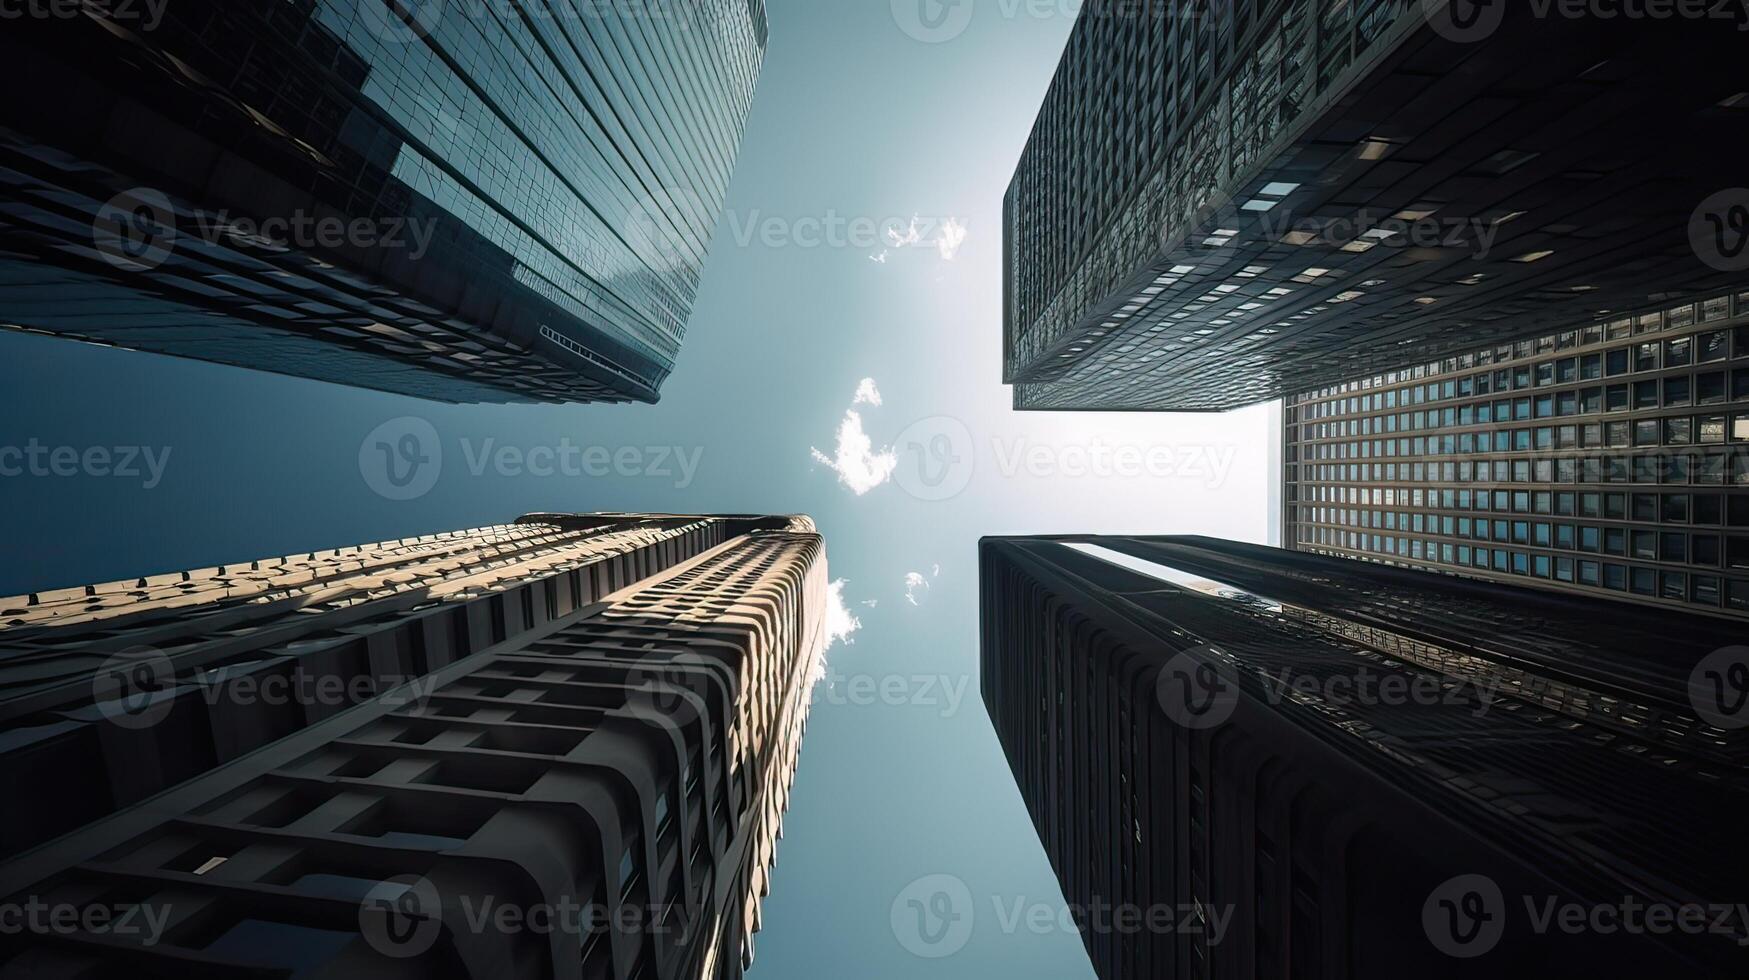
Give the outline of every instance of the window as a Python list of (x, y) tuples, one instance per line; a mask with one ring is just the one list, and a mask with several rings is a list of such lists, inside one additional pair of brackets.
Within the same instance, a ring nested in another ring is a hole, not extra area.
[(1691, 388), (1690, 379), (1686, 376), (1666, 378), (1664, 382), (1664, 405), (1670, 407), (1685, 407), (1691, 404)]
[(1717, 331), (1709, 333), (1701, 334), (1696, 338), (1698, 350), (1698, 361), (1704, 363), (1727, 359), (1729, 355), (1729, 336), (1726, 331)]
[(1676, 367), (1690, 365), (1693, 359), (1693, 339), (1689, 337), (1681, 337), (1665, 341), (1665, 367)]
[(1703, 405), (1721, 404), (1727, 400), (1726, 375), (1722, 372), (1711, 372), (1698, 375), (1695, 381), (1697, 403)]

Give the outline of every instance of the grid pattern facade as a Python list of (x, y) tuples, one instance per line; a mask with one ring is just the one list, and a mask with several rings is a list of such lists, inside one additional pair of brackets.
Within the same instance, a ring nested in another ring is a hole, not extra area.
[[(826, 572), (823, 544), (807, 518), (775, 521), (584, 607), (549, 605), (539, 629), (448, 665), (418, 696), (377, 698), (163, 796), (150, 808), (125, 811), (0, 868), (0, 894), (59, 905), (152, 908), (165, 923), (151, 943), (78, 930), (24, 928), (0, 937), (0, 961), (8, 972), (67, 977), (126, 971), (133, 975), (446, 977), (735, 980), (747, 967), (824, 639)], [(583, 928), (505, 928), (480, 923), (478, 910), (497, 904), (529, 909), (592, 908)]]
[[(567, 613), (750, 530), (782, 520), (607, 514), (599, 515), (531, 515), (511, 524), (0, 599), (0, 776), (17, 785), (53, 785), (33, 806), (10, 808), (0, 823), (0, 855), (10, 854), (135, 802), (326, 718), (406, 678), (422, 676), (461, 658), (546, 624), (552, 608)], [(261, 691), (305, 692), (266, 704)]]
[[(1101, 980), (1162, 977), (1462, 977), (1483, 964), (1554, 962), (1620, 976), (1643, 970), (1724, 976), (1740, 954), (1731, 937), (1681, 938), (1661, 944), (1615, 935), (1539, 933), (1514, 921), (1484, 961), (1451, 958), (1436, 948), (1421, 917), (1430, 893), (1457, 874), (1486, 874), (1508, 895), (1555, 895), (1571, 901), (1694, 901), (1736, 888), (1730, 866), (1746, 859), (1729, 817), (1745, 796), (1740, 760), (1705, 761), (1706, 742), (1647, 726), (1634, 733), (1574, 702), (1543, 698), (1555, 676), (1608, 686), (1629, 678), (1587, 659), (1590, 624), (1623, 622), (1632, 635), (1656, 635), (1664, 617), (1599, 603), (1558, 611), (1524, 590), (1475, 584), (1469, 614), (1495, 617), (1502, 629), (1482, 634), (1434, 607), (1411, 608), (1418, 593), (1438, 593), (1434, 577), (1392, 568), (1351, 583), (1340, 560), (1202, 539), (987, 538), (981, 549), (982, 689), (996, 732), (1070, 906), (1186, 909), (1173, 929), (1084, 929), (1084, 939)], [(1662, 701), (1677, 665), (1731, 636), (1718, 622), (1688, 616), (1629, 683), (1636, 700)], [(1161, 678), (1173, 670), (1207, 670), (1231, 702), (1231, 714), (1203, 725), (1173, 712)], [(1361, 671), (1439, 690), (1427, 703), (1397, 704), (1332, 695)], [(1469, 669), (1525, 670), (1534, 680), (1483, 711), (1457, 662)], [(1519, 631), (1560, 633), (1555, 659), (1512, 649)], [(1093, 544), (1166, 573), (1167, 579), (1068, 546)], [(1395, 628), (1381, 622), (1393, 607), (1412, 612)], [(1282, 677), (1295, 677), (1294, 696), (1281, 697)], [(1218, 915), (1228, 924), (1218, 939), (1208, 925)], [(1393, 576), (1411, 593), (1390, 598)]]
[(1502, 23), (1484, 38), (1453, 39), (1452, 10), (1476, 10), (1470, 3), (1258, 1), (1205, 4), (1086, 4), (1005, 199), (1004, 380), (1014, 386), (1014, 407), (1031, 410), (1218, 411), (1253, 404), (1572, 323), (1602, 309), (1629, 309), (1736, 285), (1726, 264), (1690, 238), (1703, 200), (1740, 182), (1717, 153), (1745, 142), (1743, 80), (1707, 72), (1708, 59), (1735, 57), (1741, 35), (1728, 17), (1629, 22), (1626, 18), (1540, 16), (1531, 4), (1480, 5)]
[(1719, 296), (1483, 350), (1294, 397), (1285, 406), (1284, 539), (1295, 549), (1749, 616), (1749, 293)]
[[(668, 0), (658, 3), (397, 4), (384, 0), (301, 0), (276, 4), (198, 3), (168, 6), (152, 31), (93, 6), (78, 18), (20, 22), (4, 43), (15, 76), (83, 95), (77, 113), (52, 100), (16, 100), (0, 113), (0, 164), (11, 199), (0, 233), (14, 255), (0, 270), (0, 320), (27, 329), (448, 400), (653, 401), (677, 354), (714, 227), (724, 202), (765, 47), (766, 23), (761, 0)], [(102, 224), (116, 195), (150, 203), (152, 262), (128, 269), (105, 261)], [(278, 240), (243, 223), (322, 218), (365, 227), (367, 234)]]

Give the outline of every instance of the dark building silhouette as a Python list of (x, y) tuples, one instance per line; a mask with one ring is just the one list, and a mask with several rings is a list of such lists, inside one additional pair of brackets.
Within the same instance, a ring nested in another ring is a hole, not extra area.
[(1704, 16), (1612, 16), (1572, 5), (1460, 0), (1238, 0), (1213, 3), (1096, 1), (1085, 4), (1005, 198), (1004, 375), (1021, 410), (1227, 410), (1581, 324), (1599, 311), (1634, 312), (1738, 285), (1749, 264), (1749, 197), (1733, 164), (1749, 147), (1749, 75), (1716, 67), (1742, 59), (1744, 14), (1715, 8)]
[[(1749, 852), (1737, 825), (1746, 800), (1749, 708), (1702, 685), (1749, 660), (1734, 624), (1714, 618), (1204, 538), (986, 538), (981, 547), (982, 693), (1019, 787), (1071, 908), (1183, 909), (1168, 928), (1086, 928), (1086, 946), (1102, 979), (1183, 977), (1367, 977), (1527, 975), (1530, 970), (1605, 976), (1740, 976), (1749, 924), (1733, 911)], [(1675, 929), (1678, 910), (1714, 924)], [(1651, 907), (1670, 917), (1661, 931), (1645, 929)], [(1584, 919), (1572, 929), (1546, 912)]]
[(1749, 615), (1749, 293), (1723, 294), (1457, 356), (1290, 397), (1285, 408), (1284, 540), (1295, 549), (1740, 616)]
[[(0, 889), (11, 907), (81, 909), (78, 929), (29, 918), (0, 936), (0, 974), (75, 976), (120, 968), (151, 976), (212, 967), (219, 975), (378, 976), (738, 977), (748, 961), (824, 638), (826, 571), (823, 544), (807, 517), (534, 514), (512, 524), (3, 600), (0, 766), (9, 785), (32, 787), (32, 806), (8, 808)], [(153, 934), (84, 926), (96, 909), (162, 920)]]
[(680, 0), (651, 3), (402, 3), (397, 0), (287, 0), (270, 3), (75, 4), (66, 16), (10, 18), (0, 41), (0, 63), (13, 91), (46, 94), (6, 100), (0, 118), (0, 326), (449, 401), (654, 401), (675, 359), (737, 153), (768, 35), (762, 0)]

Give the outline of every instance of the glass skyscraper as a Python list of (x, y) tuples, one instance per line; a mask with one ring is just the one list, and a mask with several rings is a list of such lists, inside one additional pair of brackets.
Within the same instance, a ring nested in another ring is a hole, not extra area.
[(654, 401), (677, 356), (713, 230), (725, 199), (768, 35), (762, 0), (684, 0), (401, 3), (391, 0), (196, 3), (88, 5), (65, 17), (11, 19), (0, 39), (0, 62), (11, 90), (54, 92), (54, 98), (9, 98), (0, 111), (0, 325), (449, 401)]
[[(171, 581), (142, 583), (151, 596), (138, 616), (103, 602), (93, 611), (47, 596), (42, 628), (93, 642), (91, 619), (103, 620), (114, 643), (162, 643), (131, 658), (163, 665), (153, 686), (136, 688), (127, 660), (92, 670), (84, 689), (94, 708), (5, 733), (9, 777), (20, 755), (39, 754), (28, 781), (44, 804), (85, 785), (81, 767), (147, 766), (219, 743), (223, 765), (160, 785), (156, 797), (91, 822), (63, 812), (57, 839), (0, 864), (0, 893), (14, 910), (65, 909), (50, 919), (10, 915), (0, 939), (0, 973), (48, 977), (127, 975), (737, 980), (747, 968), (825, 644), (828, 587), (825, 545), (809, 518), (535, 514), (511, 527), (477, 529), (248, 570), (231, 596), (192, 575), (180, 610)], [(80, 758), (77, 747), (43, 750), (42, 742), (75, 738), (80, 719), (112, 755)], [(275, 676), (313, 680), (284, 698), (242, 681)], [(360, 699), (322, 697), (323, 690), (356, 692), (358, 676), (380, 682)], [(234, 753), (234, 735), (259, 736)]]
[(1739, 285), (1749, 200), (1735, 163), (1749, 150), (1749, 83), (1716, 67), (1742, 56), (1741, 16), (1567, 17), (1563, 5), (1431, 0), (1236, 0), (1212, 3), (1093, 1), (1085, 4), (1005, 197), (1004, 372), (1017, 408), (1045, 410), (1223, 410), (1280, 398), (1542, 332), (1553, 333), (1603, 310), (1622, 312)]
[(1285, 412), (1284, 541), (1296, 549), (1749, 617), (1749, 293), (1735, 293), (1600, 322), (1309, 392), (1288, 399)]

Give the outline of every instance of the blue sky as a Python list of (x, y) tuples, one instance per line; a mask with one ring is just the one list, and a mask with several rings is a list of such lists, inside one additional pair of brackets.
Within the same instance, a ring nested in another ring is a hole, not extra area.
[[(978, 699), (975, 546), (980, 535), (1025, 532), (1192, 532), (1264, 541), (1276, 410), (1266, 407), (1220, 416), (1014, 414), (1000, 380), (1001, 198), (1074, 18), (1072, 0), (965, 0), (937, 21), (919, 19), (919, 0), (768, 0), (772, 41), (738, 169), (678, 367), (659, 406), (457, 407), (56, 340), (0, 333), (1, 445), (151, 448), (163, 471), (136, 476), (0, 478), (0, 595), (503, 521), (534, 510), (810, 512), (826, 534), (833, 573), (860, 628), (831, 651), (827, 685), (818, 691), (752, 976), (758, 980), (1091, 977), (1078, 937), (1055, 919), (1061, 898)], [(408, 501), (385, 498), (365, 452), (373, 430), (429, 424), (443, 449), (442, 466), (426, 493)], [(946, 944), (919, 944), (911, 899), (945, 887), (969, 914)], [(574, 450), (578, 459), (614, 461), (600, 473), (546, 474), (544, 462)], [(839, 449), (851, 410), (868, 446)], [(845, 480), (812, 452), (857, 466)]]

